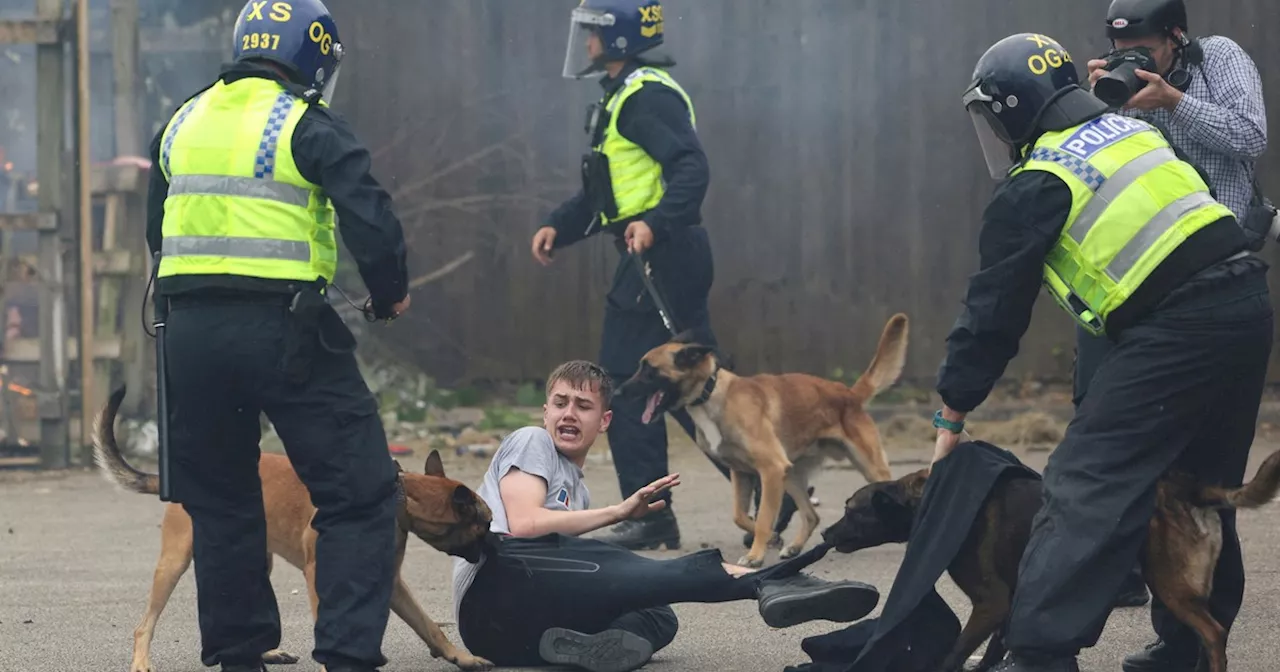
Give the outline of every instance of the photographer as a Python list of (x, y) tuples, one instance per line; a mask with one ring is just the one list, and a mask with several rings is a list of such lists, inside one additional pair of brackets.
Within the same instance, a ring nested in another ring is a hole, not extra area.
[[(1255, 190), (1255, 161), (1267, 148), (1266, 120), (1260, 76), (1252, 59), (1235, 41), (1219, 35), (1190, 40), (1184, 0), (1113, 0), (1107, 13), (1107, 33), (1114, 49), (1105, 58), (1088, 61), (1089, 80), (1095, 95), (1125, 115), (1137, 117), (1158, 126), (1183, 158), (1196, 165), (1219, 201), (1230, 209), (1244, 228), (1255, 251), (1261, 247), (1271, 227), (1272, 213), (1259, 206), (1262, 195)], [(1152, 624), (1160, 638), (1143, 652), (1126, 658), (1123, 672), (1195, 670), (1200, 646), (1194, 633), (1178, 623), (1157, 599), (1152, 605)], [(1226, 568), (1238, 567), (1240, 548), (1226, 535), (1211, 607), (1215, 617), (1229, 628), (1239, 607), (1245, 578)], [(1093, 377), (1114, 347), (1107, 337), (1094, 337), (1078, 329), (1074, 400), (1078, 409)], [(1149, 595), (1136, 565), (1116, 598), (1115, 606), (1141, 606)], [(1223, 465), (1222, 474), (1244, 474), (1244, 464)], [(1224, 525), (1234, 529), (1234, 512), (1223, 513)], [(1238, 479), (1221, 485), (1240, 485)], [(1246, 450), (1237, 459), (1248, 460)]]
[(1243, 222), (1254, 192), (1255, 161), (1267, 148), (1266, 116), (1260, 76), (1253, 60), (1235, 41), (1219, 35), (1195, 39), (1188, 38), (1187, 12), (1183, 0), (1113, 0), (1107, 15), (1107, 35), (1113, 42), (1113, 52), (1104, 58), (1088, 61), (1089, 83), (1099, 97), (1113, 104), (1098, 88), (1098, 81), (1108, 74), (1107, 62), (1136, 48), (1146, 48), (1156, 72), (1141, 68), (1134, 72), (1139, 89), (1120, 105), (1120, 113), (1140, 118), (1161, 127), (1171, 142), (1207, 174), (1219, 200)]

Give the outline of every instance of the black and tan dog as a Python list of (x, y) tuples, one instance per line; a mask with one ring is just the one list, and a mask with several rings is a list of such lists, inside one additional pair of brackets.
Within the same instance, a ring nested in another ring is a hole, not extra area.
[[(808, 477), (828, 458), (848, 458), (870, 482), (890, 480), (891, 474), (877, 427), (864, 407), (874, 396), (897, 381), (905, 361), (909, 322), (904, 314), (894, 314), (883, 329), (876, 352), (868, 368), (853, 386), (805, 374), (739, 376), (720, 367), (713, 348), (695, 343), (683, 335), (644, 354), (637, 373), (619, 388), (618, 395), (648, 399), (642, 420), (647, 423), (660, 421), (664, 412), (686, 408), (697, 427), (697, 443), (706, 454), (730, 468), (734, 497), (733, 520), (738, 527), (754, 535), (749, 552), (737, 562), (748, 567), (761, 567), (785, 490), (795, 501), (804, 520), (796, 537), (781, 553), (782, 559), (798, 555), (819, 524), (819, 517), (808, 494)], [(748, 514), (754, 473), (761, 483), (761, 496), (754, 522)]]
[[(391, 610), (408, 624), (427, 645), (432, 656), (445, 659), (465, 670), (488, 670), (494, 664), (455, 647), (416, 601), (400, 574), (409, 532), (438, 550), (473, 562), (478, 561), (488, 534), (492, 514), (485, 502), (466, 486), (445, 476), (439, 455), (434, 449), (426, 461), (425, 474), (400, 471), (398, 491), (402, 496), (397, 519), (396, 577), (391, 600)], [(274, 554), (305, 572), (313, 619), (319, 604), (314, 584), (316, 531), (310, 525), (316, 512), (307, 490), (285, 456), (262, 453), (259, 464), (268, 534), (268, 567)], [(158, 618), (193, 557), (192, 522), (181, 504), (167, 503), (161, 526), (161, 547), (145, 614), (134, 632), (134, 652), (130, 672), (153, 672), (149, 649)], [(143, 473), (128, 464), (120, 452), (114, 434), (115, 417), (126, 390), (115, 391), (96, 419), (94, 429), (95, 461), (106, 479), (127, 490), (143, 494), (159, 495), (158, 475)], [(279, 649), (264, 654), (264, 662), (275, 664), (297, 663), (298, 658)]]
[[(1267, 457), (1250, 483), (1235, 489), (1200, 486), (1186, 473), (1171, 472), (1158, 482), (1156, 508), (1140, 558), (1143, 574), (1149, 587), (1176, 618), (1196, 631), (1208, 655), (1210, 672), (1227, 672), (1224, 628), (1211, 615), (1207, 606), (1214, 570), (1223, 544), (1219, 509), (1260, 507), (1270, 502), (1280, 489), (1280, 451)], [(1028, 542), (1033, 519), (1042, 504), (1042, 481), (1031, 478), (1004, 478), (991, 490), (959, 551), (946, 571), (972, 604), (971, 614), (944, 664), (943, 672), (959, 671), (970, 655), (989, 637), (991, 642), (975, 671), (991, 669), (1004, 655), (1003, 628), (1011, 606), (1020, 561)], [(824, 541), (844, 554), (888, 543), (907, 543), (928, 475), (927, 468), (893, 481), (870, 484), (859, 489), (847, 500), (844, 517), (822, 532)]]

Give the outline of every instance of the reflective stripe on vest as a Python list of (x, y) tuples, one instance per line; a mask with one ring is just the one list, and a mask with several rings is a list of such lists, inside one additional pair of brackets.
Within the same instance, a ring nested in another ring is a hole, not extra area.
[(245, 78), (228, 85), (220, 81), (185, 104), (170, 122), (162, 142), (161, 163), (169, 182), (165, 211), (159, 275), (234, 275), (298, 281), (332, 280), (337, 262), (334, 208), (319, 186), (301, 176), (293, 159), (291, 141), (294, 130), (308, 105), (266, 78)]
[(262, 179), (211, 175), (181, 175), (173, 178), (170, 183), (169, 195), (190, 195), (194, 194), (235, 196), (271, 200), (297, 207), (307, 208), (312, 193), (306, 189), (278, 182), (267, 181)]
[(1106, 317), (1125, 302), (1159, 264), (1184, 241), (1201, 228), (1231, 214), (1229, 210), (1211, 197), (1207, 185), (1191, 165), (1179, 160), (1163, 136), (1151, 126), (1139, 120), (1109, 114), (1069, 129), (1044, 134), (1030, 151), (1024, 164), (1010, 172), (1011, 177), (1025, 170), (1043, 170), (1062, 178), (1072, 192), (1072, 208), (1060, 237), (1046, 259), (1043, 281), (1051, 296), (1088, 330), (1096, 335), (1105, 331)]
[(696, 130), (696, 116), (691, 99), (675, 80), (662, 69), (646, 66), (637, 69), (628, 76), (623, 85), (607, 102), (605, 108), (609, 116), (602, 143), (595, 148), (608, 157), (612, 189), (617, 209), (617, 216), (611, 219), (602, 213), (598, 213), (602, 224), (634, 218), (656, 207), (666, 192), (661, 165), (639, 146), (622, 135), (617, 128), (617, 121), (624, 103), (648, 82), (656, 82), (668, 87), (678, 93), (686, 103), (691, 124)]
[(162, 254), (166, 256), (208, 256), (253, 259), (269, 259), (307, 262), (310, 258), (310, 250), (306, 242), (259, 238), (195, 237), (179, 237), (164, 238), (162, 242)]

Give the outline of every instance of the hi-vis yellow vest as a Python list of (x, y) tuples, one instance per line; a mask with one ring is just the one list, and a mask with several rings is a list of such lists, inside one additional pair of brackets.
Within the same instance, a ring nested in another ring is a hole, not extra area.
[(337, 262), (334, 209), (320, 187), (303, 178), (295, 165), (291, 145), (292, 135), (308, 104), (275, 82), (251, 76), (227, 85), (221, 81), (187, 101), (167, 124), (162, 141), (159, 167), (170, 183), (162, 227), (163, 239), (158, 276), (193, 275), (230, 275), (300, 281), (333, 280)]
[(622, 86), (605, 105), (609, 120), (601, 144), (594, 149), (607, 156), (612, 187), (618, 215), (611, 219), (604, 213), (599, 213), (601, 224), (606, 225), (611, 221), (621, 221), (632, 218), (656, 207), (666, 192), (661, 166), (640, 147), (623, 136), (617, 129), (617, 118), (627, 99), (641, 89), (646, 82), (656, 82), (669, 87), (679, 93), (688, 107), (691, 123), (696, 129), (696, 117), (691, 99), (678, 83), (663, 69), (643, 65), (629, 75)]
[(1210, 196), (1209, 189), (1192, 165), (1177, 159), (1173, 149), (1155, 128), (1140, 120), (1113, 114), (1107, 114), (1075, 127), (1043, 135), (1030, 150), (1025, 162), (1011, 170), (1010, 177), (1026, 170), (1042, 170), (1060, 177), (1070, 188), (1074, 202), (1061, 234), (1044, 265), (1044, 284), (1051, 295), (1084, 328), (1095, 335), (1104, 333), (1108, 316), (1124, 303), (1168, 255), (1199, 229), (1233, 213)]

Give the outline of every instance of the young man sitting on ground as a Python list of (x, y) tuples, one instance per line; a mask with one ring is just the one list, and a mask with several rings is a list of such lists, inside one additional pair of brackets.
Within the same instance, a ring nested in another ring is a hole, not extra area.
[(720, 550), (705, 550), (671, 560), (651, 559), (610, 543), (577, 536), (661, 509), (666, 503), (648, 500), (679, 483), (678, 473), (659, 479), (619, 504), (591, 510), (582, 469), (591, 446), (611, 421), (612, 382), (600, 367), (586, 361), (572, 361), (558, 367), (547, 380), (543, 427), (526, 427), (507, 436), (496, 453), (478, 491), (493, 512), (491, 529), (500, 539), (478, 564), (454, 559), (455, 614), (463, 643), (472, 653), (504, 666), (572, 665), (595, 672), (623, 672), (639, 667), (674, 639), (678, 626), (672, 603), (756, 600), (762, 617), (773, 628), (819, 619), (848, 623), (867, 615), (879, 601), (875, 587), (854, 581), (828, 582), (800, 573), (801, 568), (822, 556), (813, 552), (759, 571), (722, 563)]

